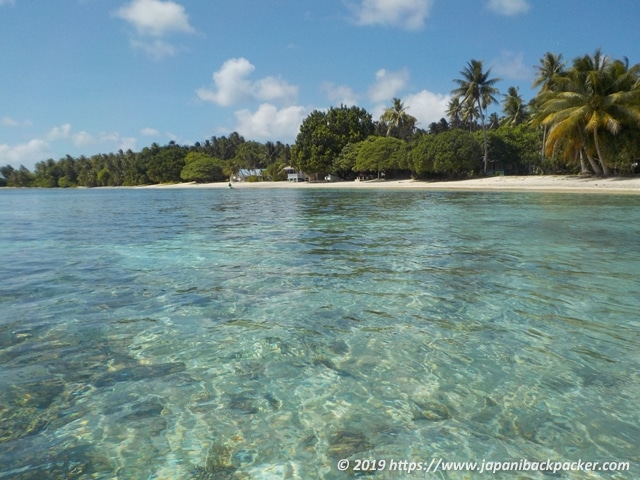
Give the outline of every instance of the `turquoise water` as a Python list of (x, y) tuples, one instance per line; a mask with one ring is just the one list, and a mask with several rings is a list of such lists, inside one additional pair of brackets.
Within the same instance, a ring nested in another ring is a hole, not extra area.
[[(558, 472), (554, 477), (538, 472), (486, 473), (485, 478), (640, 478), (640, 296), (640, 197), (603, 195), (320, 190), (97, 189), (93, 190), (0, 190), (0, 479), (86, 478), (111, 479), (348, 479), (358, 472), (337, 470), (340, 459), (429, 462), (436, 457), (448, 461), (630, 461), (631, 472)], [(470, 472), (409, 473), (385, 469), (370, 478), (478, 478)]]

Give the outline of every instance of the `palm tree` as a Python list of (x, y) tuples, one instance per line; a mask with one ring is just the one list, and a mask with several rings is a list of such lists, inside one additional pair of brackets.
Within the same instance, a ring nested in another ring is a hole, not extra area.
[(454, 128), (459, 127), (462, 123), (462, 106), (458, 97), (452, 97), (449, 102), (446, 114), (449, 119), (450, 125)]
[(474, 104), (469, 102), (465, 102), (462, 106), (461, 117), (464, 124), (468, 128), (470, 132), (477, 126), (476, 119), (480, 117), (480, 112), (478, 106)]
[(498, 128), (500, 124), (500, 119), (497, 113), (496, 112), (492, 112), (488, 117), (488, 124), (487, 128), (490, 130)]
[(503, 123), (510, 126), (516, 126), (523, 122), (528, 113), (522, 98), (519, 94), (518, 88), (513, 86), (508, 88), (508, 93), (504, 95), (503, 106), (503, 112), (505, 116)]
[[(539, 65), (535, 67), (538, 73), (533, 82), (532, 88), (540, 87), (540, 93), (545, 92), (556, 90), (556, 83), (555, 78), (564, 74), (566, 64), (563, 60), (562, 54), (554, 54), (547, 51), (539, 61)], [(542, 141), (541, 156), (544, 161), (545, 158), (545, 148), (547, 132), (547, 126), (543, 125), (543, 136)], [(535, 98), (533, 104), (538, 107)]]
[(627, 61), (611, 60), (598, 49), (593, 56), (587, 55), (575, 59), (572, 67), (563, 75), (555, 75), (552, 80), (556, 85), (553, 89), (540, 94), (541, 107), (540, 114), (541, 124), (550, 127), (546, 145), (547, 152), (568, 136), (582, 140), (582, 147), (592, 166), (596, 164), (592, 159), (593, 152), (597, 155), (600, 167), (593, 170), (598, 174), (600, 169), (605, 176), (610, 174), (602, 144), (604, 131), (616, 136), (626, 121), (640, 122), (640, 63), (630, 68)]
[(387, 125), (387, 131), (386, 136), (391, 136), (391, 133), (395, 130), (395, 136), (401, 139), (405, 139), (413, 133), (417, 120), (417, 119), (406, 112), (406, 108), (400, 98), (393, 98), (392, 102), (392, 106), (385, 111), (379, 119)]
[(546, 91), (553, 90), (556, 85), (554, 78), (563, 74), (566, 63), (563, 61), (562, 54), (554, 54), (548, 51), (540, 60), (540, 65), (535, 67), (538, 73), (531, 86), (534, 88), (540, 87), (541, 91)]
[(488, 159), (488, 146), (486, 132), (485, 119), (487, 107), (493, 103), (497, 102), (495, 97), (499, 92), (494, 85), (501, 80), (497, 78), (489, 78), (490, 70), (483, 71), (483, 62), (478, 60), (471, 60), (464, 69), (460, 73), (463, 78), (453, 80), (459, 86), (451, 92), (461, 98), (463, 103), (468, 103), (477, 105), (480, 115), (483, 135), (484, 153), (484, 172), (487, 173)]

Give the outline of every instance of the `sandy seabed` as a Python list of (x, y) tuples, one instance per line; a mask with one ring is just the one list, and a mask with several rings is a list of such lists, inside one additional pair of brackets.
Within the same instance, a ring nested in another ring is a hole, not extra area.
[[(360, 182), (349, 181), (332, 183), (326, 182), (257, 182), (253, 183), (241, 182), (232, 183), (234, 189), (288, 188), (309, 189), (319, 188), (330, 189), (393, 189), (440, 190), (499, 191), (538, 191), (561, 192), (592, 193), (640, 194), (640, 176), (634, 177), (591, 177), (561, 175), (557, 176), (501, 176), (453, 181), (386, 180), (380, 181), (376, 180)], [(227, 183), (188, 183), (155, 185), (137, 188), (229, 188)]]

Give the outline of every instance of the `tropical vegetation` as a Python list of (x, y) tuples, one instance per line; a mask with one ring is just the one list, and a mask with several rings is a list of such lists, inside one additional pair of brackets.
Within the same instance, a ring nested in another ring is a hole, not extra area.
[[(547, 52), (540, 59), (532, 86), (538, 92), (527, 104), (516, 87), (509, 87), (506, 94), (501, 94), (496, 86), (499, 81), (481, 61), (473, 59), (460, 71), (460, 78), (456, 78), (445, 117), (423, 128), (409, 112), (411, 107), (396, 97), (377, 120), (362, 107), (342, 105), (312, 112), (302, 122), (294, 144), (248, 141), (237, 133), (208, 139), (191, 145), (178, 145), (174, 141), (162, 146), (155, 143), (137, 152), (131, 151), (43, 160), (36, 164), (33, 172), (23, 166), (16, 168), (10, 165), (0, 167), (0, 186), (72, 187), (127, 186), (163, 183), (228, 181), (242, 171), (261, 172), (260, 176), (252, 174), (250, 179), (286, 180), (284, 169), (291, 166), (321, 180), (328, 172), (348, 180), (362, 174), (371, 178), (447, 178), (497, 174), (570, 173), (605, 175), (636, 173), (640, 159), (640, 64), (632, 64), (626, 59), (610, 58), (598, 49), (593, 54), (580, 56), (567, 63), (561, 54)], [(502, 112), (488, 110), (500, 103)]]

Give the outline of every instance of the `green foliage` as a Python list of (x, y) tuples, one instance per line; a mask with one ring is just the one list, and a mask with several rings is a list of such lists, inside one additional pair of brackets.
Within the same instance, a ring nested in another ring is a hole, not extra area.
[(429, 133), (415, 128), (415, 120), (400, 99), (395, 98), (379, 122), (373, 122), (369, 113), (362, 108), (341, 106), (311, 113), (302, 123), (294, 147), (280, 143), (247, 141), (237, 133), (208, 139), (188, 147), (171, 142), (163, 147), (155, 143), (139, 152), (131, 151), (47, 160), (36, 163), (33, 174), (26, 168), (0, 167), (0, 186), (19, 187), (127, 186), (182, 181), (222, 181), (235, 175), (240, 168), (264, 168), (266, 179), (285, 180), (284, 167), (291, 165), (309, 174), (335, 173), (344, 178), (352, 177), (355, 171), (374, 172), (408, 170), (419, 176), (441, 175), (456, 176), (468, 175), (478, 171), (477, 145), (481, 143), (486, 166), (509, 173), (560, 172), (630, 173), (636, 169), (640, 153), (640, 64), (632, 65), (626, 60), (611, 59), (598, 50), (595, 54), (576, 58), (568, 69), (561, 56), (547, 53), (541, 59), (533, 85), (540, 88), (536, 97), (526, 105), (514, 87), (504, 97), (502, 119), (495, 112), (487, 115), (487, 107), (497, 100), (496, 80), (479, 60), (471, 60), (462, 72), (447, 111), (447, 118), (428, 125)]
[(33, 185), (34, 180), (34, 176), (27, 168), (22, 165), (16, 170), (11, 165), (0, 167), (0, 175), (4, 178), (2, 178), (4, 186), (13, 187), (28, 187)]
[(503, 112), (505, 116), (502, 121), (503, 124), (511, 126), (516, 126), (522, 124), (528, 116), (527, 108), (522, 98), (519, 94), (518, 88), (513, 86), (508, 88), (508, 94), (504, 95), (503, 104)]
[(100, 186), (110, 186), (109, 179), (110, 181), (111, 175), (111, 174), (109, 170), (105, 167), (98, 172), (97, 177), (97, 185)]
[(203, 144), (197, 143), (194, 149), (200, 152), (205, 153), (211, 157), (220, 159), (226, 161), (233, 159), (239, 146), (245, 142), (245, 139), (236, 132), (234, 132), (228, 136), (217, 137), (213, 136), (210, 140), (206, 140)]
[(507, 174), (524, 174), (531, 173), (539, 167), (541, 162), (539, 151), (539, 147), (541, 139), (541, 132), (524, 124), (513, 127), (504, 126), (497, 129), (487, 132), (487, 139), (489, 147), (489, 155), (492, 167), (492, 170), (498, 170), (503, 171)]
[[(0, 185), (13, 186), (69, 187), (80, 186), (92, 187), (103, 186), (128, 186), (170, 182), (178, 182), (183, 180), (183, 169), (189, 181), (223, 181), (237, 172), (240, 164), (259, 167), (268, 166), (277, 163), (280, 167), (271, 169), (273, 176), (286, 177), (281, 171), (284, 166), (290, 164), (291, 147), (278, 142), (268, 142), (264, 144), (256, 142), (247, 142), (236, 132), (227, 137), (213, 138), (202, 143), (198, 142), (191, 147), (184, 147), (171, 142), (167, 145), (161, 146), (155, 143), (138, 153), (129, 150), (106, 154), (98, 154), (89, 158), (82, 156), (75, 158), (68, 155), (57, 161), (51, 159), (37, 163), (34, 174), (24, 167), (17, 171), (10, 165), (0, 168)], [(186, 164), (202, 158), (209, 159), (198, 163), (185, 170)], [(217, 151), (224, 155), (225, 159), (216, 158), (208, 152)], [(212, 157), (216, 161), (211, 164)]]
[(550, 155), (560, 151), (567, 162), (580, 158), (582, 171), (586, 170), (585, 156), (594, 173), (607, 175), (610, 171), (610, 149), (606, 143), (611, 143), (615, 136), (626, 128), (635, 128), (640, 122), (640, 64), (629, 66), (628, 61), (611, 59), (598, 50), (592, 55), (586, 55), (574, 59), (571, 69), (561, 69), (549, 78), (540, 77), (540, 81), (543, 86), (536, 99), (537, 109), (535, 121), (545, 128), (545, 154)]
[[(147, 164), (147, 174), (150, 180), (155, 183), (172, 183), (179, 182), (181, 178), (180, 175), (185, 163), (186, 150), (172, 143), (171, 142), (167, 148), (161, 149), (155, 144), (149, 149), (144, 149), (141, 155), (146, 156)], [(151, 150), (146, 152), (144, 150)]]
[(455, 129), (435, 135), (422, 135), (414, 145), (411, 151), (411, 161), (412, 169), (417, 175), (422, 177), (437, 174), (445, 174), (449, 176), (459, 176), (479, 170), (482, 153), (482, 148), (472, 134), (460, 129)]
[(250, 169), (250, 170), (263, 168), (266, 167), (267, 161), (267, 154), (265, 146), (259, 142), (249, 141), (241, 144), (237, 147), (234, 158), (234, 165), (238, 168)]
[(76, 186), (67, 176), (63, 176), (58, 179), (58, 184), (57, 186), (61, 188), (67, 188)]
[(406, 108), (400, 98), (393, 98), (391, 107), (385, 110), (380, 119), (380, 124), (382, 128), (386, 127), (386, 135), (387, 137), (391, 136), (400, 139), (408, 139), (414, 132), (417, 119), (406, 112)]
[(624, 174), (637, 173), (637, 166), (633, 165), (640, 160), (640, 125), (629, 124), (625, 129), (615, 136), (606, 133), (603, 137), (603, 147), (606, 151), (607, 158), (611, 159), (611, 168), (618, 173)]
[(223, 162), (203, 153), (193, 152), (189, 152), (185, 158), (185, 165), (180, 174), (181, 179), (185, 181), (194, 181), (199, 183), (218, 182), (225, 181), (226, 177), (223, 170)]
[(348, 178), (352, 177), (358, 154), (360, 148), (363, 144), (363, 142), (358, 142), (354, 143), (349, 143), (345, 145), (340, 154), (334, 161), (332, 165), (332, 172), (343, 178)]
[(435, 152), (434, 153), (433, 140), (436, 135), (422, 135), (412, 142), (409, 154), (409, 159), (410, 169), (417, 177), (426, 177), (434, 173), (433, 161)]
[(36, 163), (35, 168), (35, 177), (33, 183), (34, 186), (45, 188), (58, 187), (58, 180), (62, 175), (60, 165), (52, 159), (48, 159), (48, 160)]
[(353, 169), (359, 172), (377, 172), (379, 177), (382, 171), (398, 170), (406, 154), (406, 142), (393, 137), (370, 136), (367, 140), (360, 142), (357, 152)]
[(451, 92), (456, 96), (460, 98), (460, 105), (469, 109), (473, 109), (477, 108), (481, 121), (483, 136), (484, 156), (484, 170), (486, 173), (488, 166), (488, 145), (486, 135), (486, 129), (485, 120), (487, 107), (497, 102), (495, 97), (499, 92), (494, 85), (501, 80), (497, 78), (489, 78), (490, 70), (483, 71), (483, 62), (479, 60), (471, 60), (461, 72), (462, 78), (453, 80), (459, 86)]
[(283, 181), (287, 180), (287, 175), (284, 171), (285, 165), (286, 167), (288, 163), (280, 160), (276, 160), (265, 168), (264, 175), (268, 180), (273, 181)]
[(431, 134), (436, 134), (441, 133), (447, 131), (449, 131), (451, 128), (449, 124), (445, 118), (441, 118), (439, 122), (431, 122), (428, 128), (428, 133)]
[(303, 171), (323, 174), (331, 171), (334, 160), (338, 158), (344, 147), (350, 143), (356, 143), (365, 139), (374, 132), (374, 125), (370, 114), (363, 109), (355, 106), (347, 107), (343, 105), (339, 108), (333, 107), (326, 112), (314, 111), (302, 122), (294, 149), (294, 156), (298, 167)]

